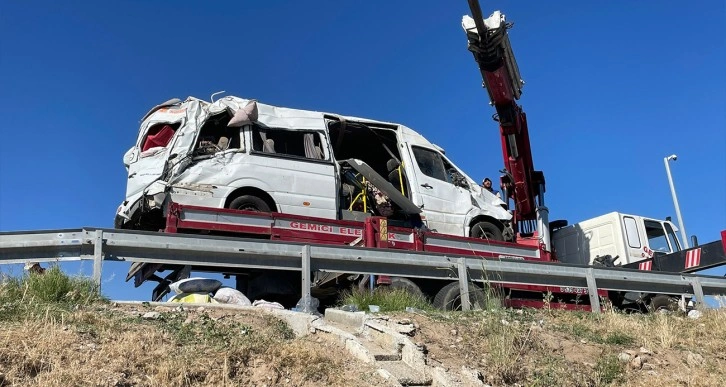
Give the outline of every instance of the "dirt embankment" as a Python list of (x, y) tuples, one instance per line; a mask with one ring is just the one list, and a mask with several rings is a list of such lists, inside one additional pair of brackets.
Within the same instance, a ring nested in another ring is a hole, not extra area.
[(70, 312), (49, 309), (47, 315), (40, 309), (20, 319), (0, 319), (0, 386), (235, 386), (239, 385), (262, 386), (301, 386), (346, 385), (351, 381), (361, 381), (366, 385), (378, 385), (381, 381), (375, 370), (354, 360), (341, 348), (314, 335), (298, 338), (284, 322), (262, 311), (238, 311), (190, 308), (181, 311), (173, 307), (142, 307), (103, 305), (86, 307)]
[[(225, 385), (284, 386), (379, 386), (387, 384), (376, 372), (375, 366), (354, 359), (335, 341), (318, 333), (296, 338), (286, 323), (261, 311), (241, 311), (188, 308), (180, 311), (173, 308), (136, 307), (102, 304), (67, 311), (47, 306), (29, 306), (23, 311), (18, 305), (0, 307), (0, 385), (45, 386), (91, 385), (96, 386), (221, 386)], [(497, 310), (467, 313), (390, 314), (390, 319), (410, 319), (415, 326), (410, 339), (425, 346), (429, 363), (458, 371), (464, 366), (479, 371), (483, 384), (496, 385), (543, 386), (649, 385), (726, 386), (726, 311), (710, 311), (698, 319), (669, 315), (625, 315), (609, 313), (599, 316), (575, 312)]]
[(440, 362), (445, 368), (459, 369), (463, 366), (477, 369), (486, 383), (492, 385), (553, 386), (586, 386), (609, 385), (646, 386), (726, 386), (726, 310), (708, 311), (696, 320), (680, 315), (626, 315), (612, 312), (599, 315), (561, 311), (527, 311), (499, 310), (463, 314), (417, 316), (413, 318), (417, 328), (414, 339), (427, 345), (428, 357), (432, 363)]

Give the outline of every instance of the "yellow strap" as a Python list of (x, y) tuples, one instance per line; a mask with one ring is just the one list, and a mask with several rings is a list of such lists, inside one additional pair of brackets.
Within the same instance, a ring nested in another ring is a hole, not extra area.
[(362, 192), (358, 194), (351, 203), (349, 207), (349, 211), (352, 211), (352, 209), (354, 205), (359, 199), (363, 193), (364, 192)]
[(352, 209), (354, 205), (358, 200), (362, 198), (363, 206), (363, 212), (367, 212), (367, 187), (365, 178), (363, 178), (363, 189), (354, 199), (351, 203), (349, 207), (349, 211), (352, 211)]
[(398, 169), (399, 179), (401, 191), (401, 193), (405, 196), (403, 179), (402, 176), (402, 170), (403, 164), (402, 164), (396, 169)]
[(367, 213), (367, 186), (365, 177), (362, 179), (363, 183), (363, 192), (362, 190), (363, 198), (363, 212), (366, 213)]

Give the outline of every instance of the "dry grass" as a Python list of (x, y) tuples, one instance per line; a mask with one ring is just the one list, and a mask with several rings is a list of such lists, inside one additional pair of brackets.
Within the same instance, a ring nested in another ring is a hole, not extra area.
[(516, 384), (542, 386), (565, 385), (591, 385), (596, 384), (598, 370), (592, 371), (581, 365), (569, 363), (556, 356), (552, 356), (551, 350), (542, 339), (540, 323), (530, 318), (534, 316), (517, 315), (505, 310), (492, 311), (488, 312), (480, 321), (474, 323), (473, 335), (468, 341), (471, 349), (482, 354), (480, 363), (487, 372), (487, 382), (496, 385), (511, 385)]
[[(180, 310), (162, 307), (157, 310), (142, 306), (135, 307), (111, 305), (98, 296), (85, 280), (65, 277), (61, 272), (47, 271), (45, 275), (3, 279), (0, 283), (0, 386), (201, 386), (280, 385), (301, 386), (344, 385), (349, 380), (370, 380), (372, 386), (377, 381), (371, 371), (345, 356), (340, 348), (321, 342), (310, 343), (314, 338), (296, 338), (286, 323), (260, 311)], [(139, 317), (150, 311), (158, 311), (158, 318), (149, 320)]]
[(345, 360), (332, 354), (320, 345), (310, 345), (306, 339), (295, 339), (286, 325), (278, 320), (262, 314), (248, 314), (231, 316), (218, 320), (204, 313), (184, 312), (164, 312), (159, 320), (146, 321), (117, 312), (90, 309), (66, 314), (62, 320), (32, 318), (20, 321), (0, 323), (0, 367), (3, 383), (33, 386), (97, 386), (101, 385), (116, 386), (172, 386), (275, 385), (287, 384), (299, 386), (332, 385), (344, 383)]
[[(0, 385), (45, 386), (262, 386), (379, 385), (380, 381), (367, 366), (354, 360), (336, 345), (316, 337), (296, 338), (285, 323), (259, 311), (179, 310), (158, 307), (159, 318), (146, 321), (139, 316), (153, 309), (141, 306), (134, 308), (111, 306), (82, 286), (80, 291), (62, 278), (47, 277), (45, 282), (40, 278), (14, 280), (0, 284)], [(693, 320), (678, 314), (627, 315), (611, 311), (600, 315), (552, 310), (515, 311), (495, 308), (486, 311), (443, 313), (429, 311), (425, 314), (401, 314), (417, 323), (414, 340), (426, 344), (432, 364), (440, 363), (448, 369), (459, 370), (464, 366), (480, 370), (489, 385), (564, 386), (726, 386), (726, 309), (704, 311), (703, 317)], [(643, 363), (622, 362), (618, 356), (628, 351)]]
[(571, 333), (574, 339), (583, 340), (593, 347), (597, 347), (603, 356), (614, 356), (628, 350), (640, 352), (641, 348), (650, 352), (642, 357), (649, 365), (642, 368), (627, 364), (622, 370), (621, 375), (614, 380), (627, 385), (647, 385), (660, 384), (664, 385), (715, 386), (726, 385), (726, 355), (726, 310), (706, 310), (700, 319), (691, 319), (679, 314), (636, 314), (628, 315), (611, 311), (599, 316), (586, 313), (558, 313), (549, 320), (555, 331)]
[[(421, 328), (418, 340), (426, 342), (433, 357), (449, 368), (458, 369), (462, 366), (477, 368), (485, 375), (486, 383), (495, 386), (519, 384), (529, 386), (603, 386), (614, 385), (637, 386), (722, 386), (726, 384), (726, 310), (707, 310), (700, 319), (691, 319), (681, 315), (645, 315), (610, 312), (597, 316), (590, 313), (539, 310), (515, 311), (502, 309), (482, 312), (434, 315), (427, 317), (415, 317)], [(643, 363), (618, 360), (617, 356), (628, 351)], [(448, 332), (467, 332), (454, 335)]]

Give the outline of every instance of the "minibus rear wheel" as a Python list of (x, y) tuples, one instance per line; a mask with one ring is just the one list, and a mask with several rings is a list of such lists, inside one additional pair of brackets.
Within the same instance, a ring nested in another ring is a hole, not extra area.
[(231, 209), (252, 211), (263, 212), (271, 212), (271, 210), (266, 202), (262, 199), (256, 196), (252, 195), (243, 195), (237, 198), (236, 198), (230, 202), (229, 207)]

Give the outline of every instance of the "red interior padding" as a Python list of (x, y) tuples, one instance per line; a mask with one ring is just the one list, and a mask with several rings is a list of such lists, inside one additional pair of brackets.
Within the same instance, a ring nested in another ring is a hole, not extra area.
[(142, 152), (154, 147), (163, 147), (167, 145), (173, 136), (175, 132), (173, 128), (169, 125), (164, 125), (160, 130), (158, 126), (150, 129), (149, 133), (147, 137), (142, 146)]

